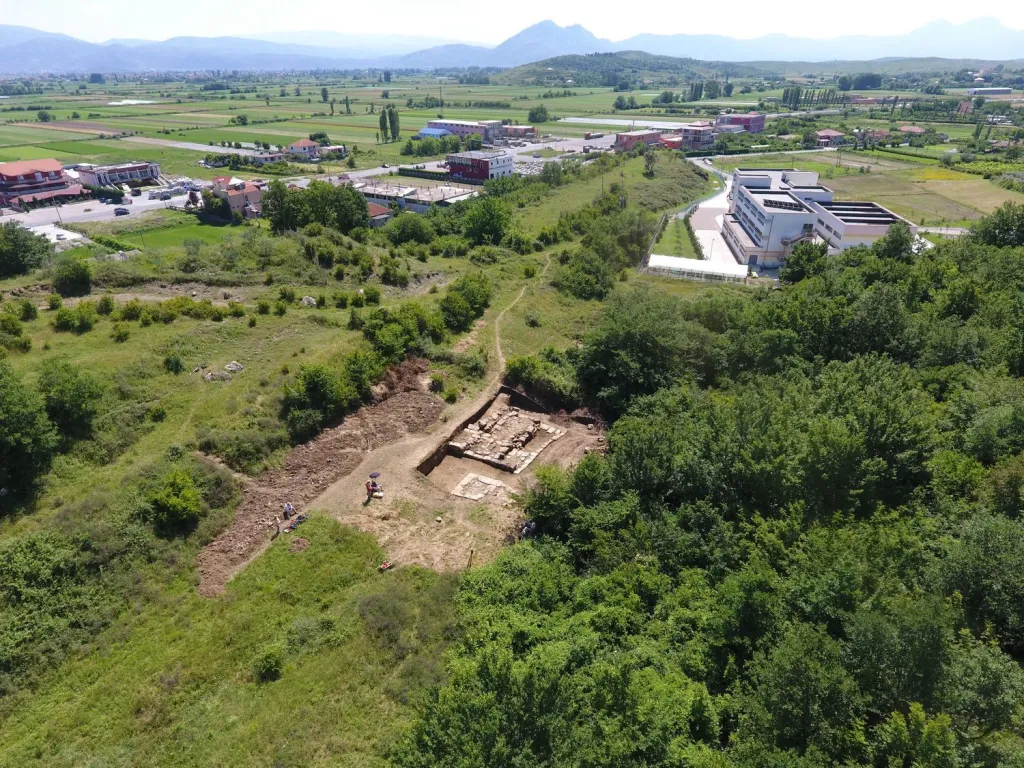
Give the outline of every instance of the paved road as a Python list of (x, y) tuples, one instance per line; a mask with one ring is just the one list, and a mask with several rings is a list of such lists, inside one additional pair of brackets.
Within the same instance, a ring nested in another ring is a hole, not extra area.
[(233, 154), (245, 156), (252, 156), (258, 153), (253, 149), (214, 146), (197, 143), (136, 136), (121, 138), (120, 141), (156, 146), (182, 149), (199, 152), (206, 154), (212, 153), (217, 154)]
[[(51, 224), (67, 224), (107, 220), (115, 218), (114, 209), (120, 206), (93, 200), (90, 201), (59, 206), (59, 210), (53, 207), (39, 208), (31, 211), (0, 216), (0, 223), (13, 220), (21, 222), (25, 227), (33, 227)], [(131, 211), (129, 217), (137, 216), (147, 211), (160, 209), (173, 205), (182, 207), (187, 199), (187, 195), (182, 195), (167, 201), (132, 198), (132, 204), (123, 206)]]

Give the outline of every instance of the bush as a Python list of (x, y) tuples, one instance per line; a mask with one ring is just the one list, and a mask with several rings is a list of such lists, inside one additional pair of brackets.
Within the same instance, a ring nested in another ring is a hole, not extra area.
[(382, 297), (382, 292), (379, 286), (373, 285), (368, 285), (363, 290), (365, 303), (369, 305), (379, 305)]
[(144, 305), (137, 299), (131, 299), (120, 308), (117, 315), (118, 319), (128, 321), (135, 321), (140, 319), (144, 309)]
[(540, 327), (541, 322), (537, 315), (531, 312), (526, 314), (525, 319), (526, 325), (533, 328)]
[(173, 353), (166, 356), (163, 361), (164, 368), (169, 372), (175, 375), (182, 373), (185, 368), (184, 364), (179, 355)]
[(446, 403), (450, 404), (454, 404), (458, 401), (459, 395), (458, 391), (454, 389), (447, 389), (443, 395), (443, 399)]
[(523, 270), (524, 278), (529, 279), (533, 279), (536, 275), (536, 267), (531, 264), (525, 265)]
[(428, 244), (435, 238), (436, 234), (433, 227), (425, 217), (419, 214), (407, 211), (401, 213), (390, 221), (384, 228), (385, 233), (392, 243), (399, 245), (409, 242)]
[(38, 309), (34, 303), (28, 299), (22, 298), (12, 302), (5, 307), (5, 312), (23, 322), (28, 322), (38, 318)]
[(270, 303), (267, 301), (262, 299), (257, 302), (257, 310), (258, 314), (263, 315), (269, 314), (270, 310)]
[(103, 389), (99, 381), (92, 375), (66, 361), (50, 360), (44, 363), (41, 369), (38, 385), (39, 390), (43, 397), (48, 417), (59, 430), (69, 436), (85, 436), (90, 433), (93, 420), (96, 416)]
[(8, 364), (0, 360), (0, 488), (5, 488), (15, 493), (30, 489), (40, 475), (48, 469), (58, 444), (58, 437), (53, 425), (47, 416), (43, 400), (16, 377)]
[(297, 409), (289, 411), (286, 417), (286, 424), (289, 434), (294, 442), (301, 443), (313, 438), (321, 431), (324, 421), (323, 413), (315, 409)]
[(349, 301), (349, 297), (347, 293), (339, 293), (334, 296), (334, 302), (336, 308), (343, 309), (347, 308)]
[(288, 286), (284, 286), (279, 289), (279, 300), (283, 302), (293, 303), (297, 297), (294, 288)]
[(44, 236), (36, 235), (23, 227), (16, 220), (0, 224), (0, 279), (16, 275), (24, 274), (40, 266), (45, 257), (53, 253), (53, 247)]
[(283, 668), (285, 654), (285, 650), (282, 644), (274, 643), (263, 648), (255, 660), (253, 666), (253, 675), (255, 680), (260, 683), (267, 683), (279, 679)]
[(333, 273), (334, 279), (340, 282), (345, 279), (345, 271), (343, 265), (339, 265), (335, 267)]
[(97, 301), (97, 311), (99, 315), (107, 316), (112, 314), (114, 307), (114, 303), (113, 298), (109, 295), (104, 295)]
[(63, 307), (54, 314), (53, 325), (54, 329), (59, 332), (72, 332), (80, 334), (92, 330), (98, 318), (94, 305), (90, 302), (83, 302), (74, 309)]
[(284, 316), (287, 312), (287, 306), (283, 301), (277, 301), (274, 307), (274, 314), (278, 316)]
[(87, 295), (91, 289), (91, 271), (85, 262), (67, 256), (61, 258), (56, 264), (53, 282), (53, 289), (63, 297)]
[(52, 293), (47, 298), (47, 306), (49, 310), (54, 311), (60, 309), (63, 305), (63, 299), (58, 293)]
[(437, 393), (442, 392), (445, 387), (445, 378), (439, 373), (431, 374), (428, 387), (429, 391)]
[(256, 317), (252, 316), (253, 317), (249, 317), (248, 324), (248, 328), (253, 328), (257, 326), (257, 321)]
[(152, 511), (152, 521), (156, 529), (163, 535), (175, 535), (190, 532), (199, 521), (203, 513), (202, 499), (190, 473), (178, 467), (167, 473), (160, 481), (156, 490), (147, 498)]
[(234, 301), (229, 301), (228, 308), (228, 314), (232, 317), (242, 317), (246, 315), (245, 307), (241, 303)]
[(366, 302), (365, 297), (363, 291), (357, 291), (351, 295), (349, 304), (354, 308), (359, 308), (364, 307)]
[(110, 338), (116, 343), (122, 343), (128, 340), (130, 333), (128, 327), (123, 324), (115, 323), (112, 328)]

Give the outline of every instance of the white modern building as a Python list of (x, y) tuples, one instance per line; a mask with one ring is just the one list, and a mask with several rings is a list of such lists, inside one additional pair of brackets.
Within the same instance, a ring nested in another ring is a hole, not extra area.
[(158, 183), (160, 175), (160, 165), (154, 162), (134, 161), (115, 165), (96, 165), (84, 163), (75, 166), (75, 170), (83, 184), (99, 187), (111, 187), (123, 184), (141, 185)]
[(807, 241), (826, 242), (831, 255), (853, 246), (869, 245), (886, 234), (892, 223), (903, 222), (916, 234), (917, 226), (873, 202), (835, 202), (832, 190), (819, 184), (817, 172), (781, 169), (738, 168), (733, 172), (732, 195), (728, 213), (723, 217), (722, 235), (740, 264), (772, 268), (780, 266), (797, 243)]

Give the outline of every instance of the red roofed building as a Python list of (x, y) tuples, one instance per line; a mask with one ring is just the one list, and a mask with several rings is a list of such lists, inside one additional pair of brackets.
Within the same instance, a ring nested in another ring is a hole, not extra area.
[(920, 135), (926, 133), (925, 129), (918, 126), (907, 125), (899, 127), (899, 131), (902, 133), (916, 135)]
[(320, 146), (317, 142), (307, 139), (301, 139), (289, 145), (288, 152), (291, 154), (301, 158), (309, 160), (317, 158), (320, 152)]
[(373, 202), (367, 202), (369, 219), (371, 227), (375, 228), (380, 227), (387, 223), (394, 215), (393, 211), (389, 208)]
[(824, 147), (837, 146), (843, 143), (846, 135), (841, 132), (831, 129), (823, 129), (815, 132), (816, 134), (818, 146)]
[(81, 194), (83, 189), (81, 185), (72, 183), (71, 179), (65, 172), (60, 162), (54, 159), (19, 161), (0, 164), (0, 205), (20, 207), (26, 204), (65, 197), (73, 197)]
[(226, 200), (233, 214), (237, 212), (246, 218), (255, 218), (261, 214), (261, 207), (262, 189), (254, 183), (235, 178), (219, 177), (213, 180), (212, 194), (222, 199)]

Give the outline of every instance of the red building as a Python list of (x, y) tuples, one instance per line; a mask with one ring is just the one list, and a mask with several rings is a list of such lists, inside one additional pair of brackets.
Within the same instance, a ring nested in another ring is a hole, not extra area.
[(758, 133), (763, 132), (765, 125), (765, 115), (754, 112), (744, 114), (720, 114), (716, 119), (716, 125), (727, 125), (740, 126), (749, 133)]
[(649, 130), (638, 130), (622, 133), (617, 133), (614, 144), (614, 149), (622, 151), (630, 151), (639, 143), (643, 143), (655, 146), (662, 144), (662, 135), (660, 131), (647, 129)]
[(452, 178), (459, 180), (483, 182), (490, 179), (501, 178), (512, 174), (514, 165), (512, 155), (498, 152), (470, 151), (459, 153), (449, 154), (447, 158), (448, 170)]
[(65, 172), (60, 162), (54, 159), (18, 161), (0, 164), (0, 205), (21, 207), (25, 204), (81, 195), (83, 187), (79, 184), (74, 184)]

